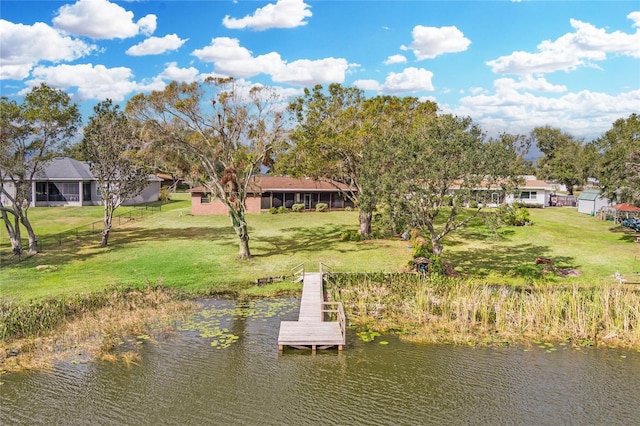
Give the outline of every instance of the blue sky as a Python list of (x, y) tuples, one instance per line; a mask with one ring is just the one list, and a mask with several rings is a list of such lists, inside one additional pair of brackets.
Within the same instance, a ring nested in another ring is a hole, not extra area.
[(32, 87), (43, 82), (66, 91), (80, 104), (86, 120), (96, 103), (107, 98), (123, 104), (136, 93), (162, 90), (169, 81), (196, 81), (211, 76), (234, 76), (247, 85), (260, 84), (276, 87), (285, 97), (301, 94), (304, 87), (335, 82), (364, 89), (368, 97), (383, 94), (418, 97), (435, 101), (443, 112), (470, 116), (489, 132), (528, 133), (534, 126), (551, 125), (590, 141), (610, 128), (613, 121), (640, 111), (640, 1), (321, 1), (293, 0), (249, 1), (117, 1), (97, 0), (59, 1), (1, 1), (0, 6), (0, 89), (3, 96), (18, 100)]

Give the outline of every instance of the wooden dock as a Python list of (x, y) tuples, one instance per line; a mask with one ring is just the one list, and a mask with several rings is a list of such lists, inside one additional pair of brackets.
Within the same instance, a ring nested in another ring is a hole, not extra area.
[[(310, 349), (314, 352), (318, 349), (325, 349), (336, 346), (340, 352), (345, 344), (345, 322), (344, 311), (340, 302), (325, 302), (323, 292), (323, 281), (322, 272), (314, 273), (302, 273), (303, 279), (303, 290), (300, 305), (298, 321), (281, 321), (278, 342), (279, 350), (283, 352), (285, 345), (299, 349)], [(326, 320), (328, 316), (333, 317), (333, 321)]]

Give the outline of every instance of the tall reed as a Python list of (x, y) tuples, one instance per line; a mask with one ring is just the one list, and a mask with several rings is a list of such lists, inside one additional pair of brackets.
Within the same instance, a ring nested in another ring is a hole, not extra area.
[(357, 326), (377, 330), (403, 330), (415, 340), (438, 342), (521, 342), (537, 340), (560, 340), (582, 345), (600, 345), (640, 348), (640, 287), (613, 285), (591, 287), (574, 285), (569, 287), (550, 284), (527, 287), (494, 286), (466, 279), (424, 278), (416, 274), (332, 274), (328, 276), (327, 291), (332, 299), (343, 303), (349, 322)]
[(6, 300), (0, 300), (0, 342), (15, 338), (36, 337), (46, 333), (64, 322), (105, 307), (118, 305), (121, 310), (132, 310), (140, 306), (156, 306), (168, 297), (172, 291), (160, 286), (147, 286), (143, 289), (127, 288), (112, 288), (102, 291), (79, 295), (63, 296), (32, 301), (27, 303), (18, 303)]

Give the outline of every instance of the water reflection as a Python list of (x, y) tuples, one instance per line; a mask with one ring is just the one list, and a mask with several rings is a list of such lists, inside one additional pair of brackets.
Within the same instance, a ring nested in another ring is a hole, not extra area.
[(230, 300), (208, 300), (199, 316), (205, 322), (216, 316), (219, 327), (240, 338), (222, 350), (212, 345), (212, 337), (202, 337), (202, 329), (189, 329), (161, 339), (156, 343), (143, 342), (139, 364), (128, 367), (109, 363), (64, 364), (49, 372), (3, 375), (0, 390), (0, 424), (121, 425), (174, 424), (215, 425), (335, 424), (341, 425), (488, 424), (635, 424), (640, 417), (640, 353), (605, 349), (579, 351), (566, 347), (550, 353), (538, 348), (476, 348), (403, 343), (392, 336), (384, 336), (389, 344), (363, 343), (351, 332), (344, 352), (326, 351), (315, 354), (290, 350), (279, 356), (276, 340), (280, 320), (296, 319), (295, 299), (246, 301), (241, 306)]

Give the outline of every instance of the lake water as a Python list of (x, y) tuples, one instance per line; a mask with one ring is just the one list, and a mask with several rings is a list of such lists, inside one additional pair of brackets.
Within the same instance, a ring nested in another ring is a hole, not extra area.
[(152, 341), (143, 336), (123, 345), (124, 350), (137, 346), (141, 357), (133, 364), (70, 361), (59, 365), (51, 371), (7, 374), (0, 377), (0, 425), (311, 425), (433, 425), (450, 424), (531, 425), (640, 424), (640, 352), (587, 348), (579, 351), (566, 346), (556, 346), (551, 350), (534, 347), (477, 348), (446, 345), (420, 345), (402, 342), (395, 336), (380, 336), (373, 342), (361, 342), (351, 330), (343, 354), (332, 349), (315, 353), (287, 349), (280, 355), (276, 343), (280, 320), (294, 320), (297, 316), (295, 299), (269, 299), (240, 303), (228, 300), (206, 300), (196, 318), (183, 324), (180, 331)]

